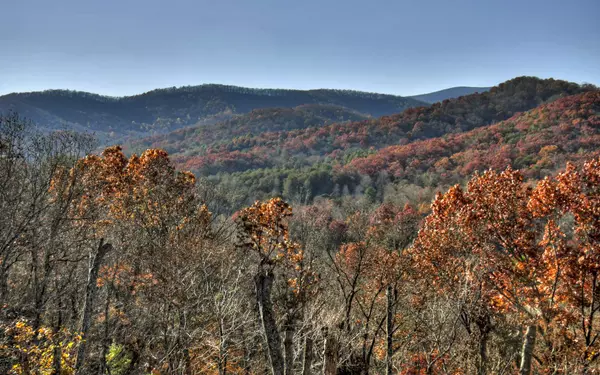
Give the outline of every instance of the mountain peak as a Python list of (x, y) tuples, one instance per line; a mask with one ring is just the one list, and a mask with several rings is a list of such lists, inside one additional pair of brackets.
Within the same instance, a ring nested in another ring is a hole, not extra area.
[(432, 104), (438, 102), (448, 99), (455, 98), (476, 93), (480, 93), (489, 91), (492, 87), (479, 87), (457, 86), (429, 93), (411, 96), (410, 97), (417, 100)]

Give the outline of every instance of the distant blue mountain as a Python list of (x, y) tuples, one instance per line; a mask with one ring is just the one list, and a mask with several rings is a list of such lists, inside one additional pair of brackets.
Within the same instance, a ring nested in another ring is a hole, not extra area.
[(430, 93), (412, 96), (410, 96), (411, 98), (422, 101), (428, 103), (434, 103), (442, 101), (448, 99), (456, 98), (462, 96), (469, 95), (475, 93), (480, 93), (489, 91), (491, 87), (466, 87), (462, 86), (460, 87), (454, 87)]
[(125, 97), (109, 97), (89, 93), (65, 90), (50, 90), (41, 92), (17, 93), (0, 96), (0, 112), (16, 111), (36, 123), (41, 127), (50, 129), (63, 128), (92, 131), (102, 137), (108, 137), (114, 141), (130, 136), (137, 137), (173, 130), (186, 126), (214, 122), (230, 118), (235, 115), (248, 113), (256, 109), (273, 108), (293, 108), (304, 105), (321, 105), (336, 106), (366, 115), (376, 117), (398, 113), (408, 108), (421, 106), (428, 104), (415, 99), (397, 96), (346, 90), (303, 90), (257, 89), (222, 85), (208, 84), (204, 85), (154, 90), (143, 94)]

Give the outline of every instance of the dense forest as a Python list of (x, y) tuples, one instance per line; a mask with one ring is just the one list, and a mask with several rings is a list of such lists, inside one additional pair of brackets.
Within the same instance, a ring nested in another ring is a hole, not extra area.
[[(500, 170), (510, 165), (538, 178), (550, 173), (582, 153), (596, 151), (598, 92), (593, 86), (582, 86), (560, 80), (520, 77), (501, 84), (484, 93), (465, 96), (424, 107), (412, 108), (395, 115), (358, 121), (350, 121), (312, 126), (306, 111), (293, 111), (294, 121), (290, 121), (290, 114), (279, 110), (258, 111), (224, 123), (186, 128), (178, 131), (133, 142), (125, 150), (142, 151), (147, 148), (160, 148), (168, 151), (176, 165), (234, 191), (232, 195), (237, 207), (278, 194), (289, 200), (306, 203), (318, 196), (339, 197), (345, 193), (360, 194), (367, 192), (379, 201), (394, 199), (393, 195), (417, 194), (421, 203), (431, 200), (433, 191), (462, 181), (475, 171), (490, 167)], [(282, 130), (285, 126), (293, 130)]]
[[(140, 141), (142, 146), (168, 149), (182, 167), (203, 174), (213, 174), (215, 169), (224, 172), (234, 172), (249, 169), (270, 167), (287, 162), (296, 156), (309, 163), (315, 158), (345, 155), (354, 151), (407, 143), (415, 140), (432, 138), (465, 131), (507, 119), (519, 112), (530, 110), (547, 101), (593, 89), (567, 82), (550, 79), (542, 80), (532, 77), (519, 77), (499, 85), (484, 93), (465, 96), (424, 107), (413, 108), (394, 115), (346, 123), (336, 123), (325, 126), (316, 126), (285, 131), (274, 127), (268, 131), (240, 134), (232, 139), (217, 136), (213, 139), (207, 135), (204, 127), (194, 127), (181, 131), (153, 137)], [(243, 117), (234, 125), (252, 128), (256, 126), (251, 117)], [(192, 147), (194, 142), (202, 143), (202, 147)], [(254, 165), (247, 164), (251, 157)], [(208, 132), (215, 132), (209, 128)]]
[[(101, 147), (93, 136), (71, 130), (51, 131), (12, 112), (0, 118), (0, 374), (140, 374), (409, 375), (450, 374), (592, 374), (600, 372), (600, 279), (600, 91), (592, 86), (522, 76), (485, 91), (416, 108), (399, 108), (396, 114), (367, 112), (347, 102), (383, 99), (375, 94), (321, 91), (310, 94), (344, 98), (346, 102), (319, 100), (293, 104), (287, 91), (227, 88), (236, 94), (281, 97), (289, 104), (276, 108), (249, 108), (213, 123), (205, 123), (117, 146)], [(386, 105), (402, 105), (385, 96)], [(112, 103), (123, 99), (91, 98)], [(192, 94), (209, 88), (188, 88)], [(167, 95), (169, 90), (147, 95)]]
[(246, 114), (237, 116), (223, 122), (187, 127), (171, 132), (164, 136), (157, 136), (131, 141), (131, 149), (145, 149), (158, 140), (165, 138), (169, 141), (164, 144), (162, 148), (172, 154), (180, 152), (192, 155), (197, 154), (199, 149), (214, 148), (221, 144), (226, 144), (239, 141), (242, 137), (248, 137), (269, 132), (286, 131), (316, 127), (342, 122), (364, 120), (370, 116), (338, 106), (317, 104), (311, 104), (290, 108), (274, 108), (256, 109)]
[(379, 116), (396, 113), (408, 108), (425, 104), (424, 102), (411, 98), (347, 90), (299, 90), (257, 89), (210, 84), (155, 90), (140, 95), (121, 97), (109, 97), (83, 92), (64, 90), (50, 90), (41, 92), (19, 93), (0, 96), (0, 112), (15, 111), (32, 120), (39, 126), (50, 129), (74, 129), (80, 131), (94, 132), (101, 142), (108, 144), (142, 136), (158, 133), (196, 124), (208, 124), (228, 119), (234, 115), (248, 113), (255, 109), (268, 108), (291, 108), (303, 105), (318, 104), (337, 106), (368, 116)]

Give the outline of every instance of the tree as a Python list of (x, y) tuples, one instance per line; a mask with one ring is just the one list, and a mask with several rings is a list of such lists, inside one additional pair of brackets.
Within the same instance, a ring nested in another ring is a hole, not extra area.
[[(555, 358), (559, 353), (572, 358), (573, 365), (580, 366), (582, 372), (587, 373), (600, 356), (597, 323), (600, 302), (598, 292), (598, 273), (600, 269), (600, 159), (595, 159), (587, 162), (579, 168), (569, 162), (565, 171), (552, 178), (548, 177), (538, 183), (529, 200), (529, 207), (535, 217), (544, 221), (544, 234), (540, 244), (544, 250), (542, 258), (547, 273), (544, 285), (547, 294), (551, 294), (554, 305), (549, 306), (552, 310), (552, 317), (562, 322), (563, 325), (547, 326), (547, 331), (553, 331), (565, 341), (562, 345), (558, 342), (552, 343)], [(564, 330), (566, 324), (573, 324), (574, 330), (570, 331)]]
[[(214, 264), (207, 263), (207, 248), (220, 248), (211, 230), (212, 216), (196, 193), (194, 175), (174, 170), (165, 152), (157, 150), (148, 150), (139, 157), (135, 155), (127, 160), (119, 147), (105, 149), (101, 156), (89, 156), (79, 161), (69, 174), (62, 175), (64, 179), (71, 180), (76, 175), (82, 176), (79, 197), (71, 206), (71, 219), (89, 229), (90, 241), (102, 243), (90, 258), (89, 271), (81, 328), (87, 338), (80, 346), (77, 368), (83, 370), (86, 344), (93, 315), (98, 312), (95, 295), (98, 276), (105, 293), (103, 355), (100, 359), (102, 369), (106, 367), (106, 355), (110, 342), (109, 334), (112, 325), (113, 340), (121, 339), (125, 351), (130, 353), (129, 372), (139, 367), (146, 350), (156, 350), (155, 354), (162, 353), (159, 363), (150, 365), (188, 373), (192, 370), (189, 335), (184, 331), (192, 309), (198, 310), (199, 302), (188, 293), (204, 288), (206, 279), (194, 278), (195, 282), (190, 284), (189, 278), (203, 268), (208, 280)], [(165, 327), (162, 345), (146, 349), (144, 337), (148, 340), (157, 339), (152, 326), (161, 324)], [(121, 308), (115, 314), (121, 320), (108, 321), (112, 297)], [(124, 325), (136, 330), (136, 335), (119, 335)], [(150, 307), (155, 313), (151, 317), (141, 312)], [(108, 248), (115, 248), (111, 255), (106, 253)], [(106, 238), (110, 244), (103, 244), (101, 238)]]
[[(255, 280), (255, 293), (263, 330), (267, 343), (271, 366), (271, 370), (274, 375), (293, 374), (293, 339), (297, 309), (309, 295), (311, 287), (315, 281), (315, 274), (304, 265), (304, 252), (298, 244), (290, 240), (287, 220), (292, 214), (292, 208), (280, 198), (275, 198), (265, 202), (257, 202), (252, 206), (239, 212), (238, 217), (240, 232), (239, 246), (244, 250), (252, 252), (257, 258)], [(287, 299), (285, 306), (283, 352), (281, 342), (281, 334), (276, 322), (275, 313), (271, 298), (276, 266), (286, 271)]]
[[(504, 312), (511, 308), (520, 314), (523, 322), (530, 327), (536, 327), (547, 315), (546, 302), (552, 303), (552, 296), (545, 295), (540, 288), (542, 282), (539, 269), (541, 253), (536, 241), (538, 230), (527, 207), (530, 192), (524, 183), (520, 173), (509, 168), (501, 173), (487, 171), (481, 175), (476, 175), (469, 183), (465, 193), (457, 185), (444, 194), (438, 195), (432, 206), (432, 213), (427, 219), (417, 241), (416, 259), (429, 267), (439, 265), (460, 284), (464, 280), (470, 280), (471, 294), (481, 301), (479, 310), (489, 317), (489, 308), (495, 311)], [(529, 374), (536, 328), (528, 328), (524, 341), (520, 373)], [(486, 362), (485, 340), (486, 333), (481, 330), (481, 345), (479, 367), (482, 373)], [(488, 329), (488, 322), (479, 329)]]
[(350, 347), (353, 343), (361, 343), (360, 347), (354, 350), (344, 367), (349, 371), (367, 373), (376, 354), (383, 345), (384, 351), (386, 372), (393, 372), (393, 356), (396, 350), (394, 337), (398, 327), (395, 317), (398, 305), (402, 299), (400, 289), (402, 281), (406, 279), (409, 264), (405, 252), (416, 234), (420, 215), (408, 205), (402, 208), (389, 204), (382, 204), (370, 216), (358, 211), (347, 219), (350, 241), (341, 245), (338, 252), (331, 256), (331, 267), (343, 299), (343, 316), (340, 323), (344, 335)]
[[(581, 323), (572, 327), (582, 333), (582, 342), (586, 343), (577, 355), (586, 369), (595, 359), (594, 321), (596, 308), (594, 300), (596, 252), (595, 236), (599, 227), (594, 208), (597, 204), (597, 160), (585, 165), (580, 173), (571, 165), (554, 179), (547, 179), (539, 183), (535, 190), (528, 188), (519, 172), (509, 169), (501, 173), (489, 171), (475, 177), (469, 182), (466, 192), (456, 185), (445, 194), (439, 194), (432, 206), (432, 214), (428, 216), (416, 242), (414, 254), (417, 266), (425, 268), (433, 274), (446, 275), (442, 280), (460, 285), (464, 280), (468, 280), (485, 310), (503, 314), (511, 314), (526, 327), (522, 347), (519, 374), (529, 374), (533, 365), (537, 337), (541, 335), (543, 346), (538, 349), (544, 360), (544, 368), (557, 368), (573, 346), (567, 344), (570, 336), (565, 330), (569, 323), (579, 319)], [(480, 353), (480, 373), (485, 363), (485, 353), (483, 349)], [(574, 223), (567, 219), (573, 214)]]

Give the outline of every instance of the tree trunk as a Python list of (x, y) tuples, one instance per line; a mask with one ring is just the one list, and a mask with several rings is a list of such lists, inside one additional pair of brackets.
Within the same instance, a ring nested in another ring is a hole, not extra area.
[[(61, 367), (62, 355), (62, 348), (60, 344), (55, 344), (53, 352), (53, 370), (52, 375), (61, 375), (62, 371)], [(59, 311), (58, 312), (58, 318), (56, 324), (54, 328), (54, 334), (55, 336), (54, 341), (58, 336), (59, 332), (62, 325), (62, 313), (61, 311), (62, 307), (59, 296), (58, 307)]]
[(91, 318), (93, 311), (93, 305), (97, 288), (97, 279), (100, 266), (105, 255), (112, 249), (112, 245), (108, 243), (104, 245), (104, 240), (101, 238), (98, 248), (95, 253), (90, 256), (88, 272), (88, 278), (86, 288), (86, 292), (80, 328), (80, 332), (82, 339), (79, 345), (75, 368), (76, 374), (80, 374), (85, 360), (86, 350), (86, 339), (91, 323)]
[(104, 325), (103, 329), (102, 350), (102, 355), (100, 367), (100, 373), (103, 374), (107, 373), (108, 366), (107, 365), (107, 357), (109, 352), (110, 342), (111, 342), (109, 334), (109, 327), (110, 315), (109, 317), (110, 309), (110, 304), (111, 290), (109, 286), (109, 288), (104, 308)]
[(186, 375), (192, 375), (192, 367), (191, 358), (189, 350), (190, 349), (186, 346), (183, 351), (184, 368), (185, 374)]
[(386, 353), (386, 375), (392, 375), (392, 367), (393, 345), (393, 336), (394, 316), (393, 312), (394, 302), (394, 291), (391, 285), (388, 285), (386, 290), (387, 304), (386, 329), (387, 352)]
[(294, 330), (292, 318), (289, 318), (285, 328), (284, 341), (284, 356), (285, 366), (284, 371), (285, 375), (293, 375), (294, 361), (294, 347), (293, 342)]
[(273, 282), (274, 276), (272, 272), (261, 270), (259, 274), (255, 278), (256, 296), (263, 329), (267, 343), (268, 351), (271, 364), (271, 368), (273, 375), (284, 375), (284, 360), (281, 348), (281, 338), (277, 327), (271, 300), (271, 289)]
[(478, 375), (486, 375), (487, 371), (487, 344), (489, 336), (489, 331), (480, 331), (479, 348), (479, 358)]
[(189, 347), (188, 342), (186, 338), (185, 332), (186, 322), (186, 315), (183, 310), (179, 309), (178, 312), (178, 332), (177, 345), (180, 349), (182, 354), (178, 355), (180, 361), (179, 366), (183, 364), (184, 374), (187, 375), (191, 375), (191, 362), (189, 352)]
[(8, 299), (8, 271), (7, 267), (5, 270), (4, 264), (0, 262), (0, 306), (3, 306)]
[[(243, 369), (243, 375), (251, 375), (251, 353), (249, 349), (248, 348), (248, 342), (247, 340), (243, 340), (243, 359), (242, 363)], [(245, 337), (245, 333), (244, 326), (240, 326), (240, 335), (241, 337)]]
[(323, 375), (336, 375), (338, 359), (337, 343), (335, 338), (332, 334), (328, 332), (328, 328), (326, 326), (324, 329), (324, 351), (323, 355), (324, 359), (323, 371)]
[(220, 337), (219, 350), (219, 375), (227, 375), (227, 343), (224, 334), (223, 319), (219, 319), (219, 333)]
[(311, 373), (311, 369), (313, 358), (313, 343), (312, 339), (308, 334), (305, 338), (304, 347), (303, 366), (302, 375), (310, 375)]
[(531, 325), (527, 327), (524, 339), (523, 344), (521, 356), (521, 360), (519, 372), (519, 375), (530, 375), (534, 348), (536, 339), (537, 327), (536, 325)]
[[(131, 360), (128, 367), (125, 372), (125, 374), (132, 374), (136, 373), (136, 368), (137, 368), (140, 361), (140, 357), (141, 357), (138, 343), (136, 342), (129, 345), (128, 344), (128, 349), (131, 353)], [(151, 372), (152, 368), (148, 368), (147, 367), (146, 372)]]
[[(54, 335), (53, 340), (56, 340), (59, 336), (60, 329), (63, 324), (63, 318), (62, 314), (63, 308), (62, 299), (60, 291), (59, 284), (55, 276), (55, 285), (57, 296), (57, 318), (54, 327)], [(62, 349), (61, 345), (57, 345), (55, 344), (53, 352), (53, 375), (61, 375), (62, 371), (61, 367), (62, 357)]]
[(489, 334), (492, 330), (491, 317), (487, 314), (480, 314), (476, 320), (476, 324), (479, 330), (479, 343), (478, 341), (479, 362), (477, 367), (478, 375), (487, 375), (487, 345), (489, 338)]

